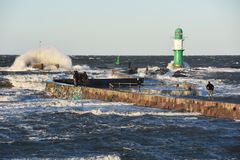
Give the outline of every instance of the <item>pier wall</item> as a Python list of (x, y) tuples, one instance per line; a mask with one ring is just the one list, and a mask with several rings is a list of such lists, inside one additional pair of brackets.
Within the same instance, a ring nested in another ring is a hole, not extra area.
[(174, 110), (180, 111), (193, 112), (197, 112), (202, 114), (202, 115), (215, 117), (219, 118), (234, 119), (240, 119), (240, 104), (237, 104), (220, 102), (201, 100), (184, 98), (164, 97), (165, 96), (154, 95), (132, 92), (103, 89), (84, 87), (77, 87), (70, 85), (66, 85), (58, 83), (51, 82), (47, 82), (46, 87), (46, 91), (50, 93), (54, 97), (66, 99), (96, 99), (105, 101), (124, 102), (131, 103), (135, 105), (149, 107)]

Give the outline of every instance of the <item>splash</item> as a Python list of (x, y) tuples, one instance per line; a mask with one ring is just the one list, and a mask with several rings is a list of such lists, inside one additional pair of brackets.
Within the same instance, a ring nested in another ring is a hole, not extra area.
[(172, 60), (169, 64), (168, 62), (167, 68), (172, 71), (177, 71), (183, 69), (183, 68), (186, 69), (190, 68), (190, 66), (187, 62), (183, 62), (183, 67), (179, 68), (178, 66), (177, 69), (174, 65), (174, 63)]
[(173, 112), (157, 112), (141, 111), (126, 111), (128, 112), (120, 111), (104, 111), (99, 108), (97, 109), (90, 110), (84, 111), (71, 111), (72, 113), (76, 113), (81, 115), (90, 113), (98, 116), (103, 115), (116, 115), (121, 116), (134, 117), (147, 115), (158, 116), (198, 116), (202, 114), (195, 112), (191, 113), (185, 112), (187, 113)]
[(44, 65), (44, 69), (48, 69), (52, 70), (53, 69), (57, 69), (57, 67), (52, 67), (59, 64), (59, 68), (66, 69), (71, 69), (72, 65), (72, 63), (71, 59), (67, 56), (61, 53), (56, 49), (52, 47), (49, 48), (44, 48), (40, 50), (33, 50), (29, 51), (22, 55), (17, 57), (14, 62), (10, 69), (11, 70), (17, 71), (28, 70), (31, 68), (32, 64), (38, 63)]
[(74, 66), (73, 67), (74, 70), (83, 71), (88, 71), (92, 69), (87, 65), (76, 65)]

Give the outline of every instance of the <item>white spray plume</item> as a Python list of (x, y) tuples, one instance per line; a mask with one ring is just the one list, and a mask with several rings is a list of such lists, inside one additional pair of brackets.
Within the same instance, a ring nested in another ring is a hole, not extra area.
[(42, 48), (41, 50), (35, 49), (37, 50), (31, 50), (22, 55), (18, 56), (15, 60), (13, 64), (10, 69), (11, 70), (25, 70), (34, 63), (42, 63), (47, 69), (50, 66), (58, 64), (60, 68), (67, 69), (71, 69), (72, 65), (72, 63), (71, 58), (59, 52), (56, 48), (50, 47), (48, 48)]

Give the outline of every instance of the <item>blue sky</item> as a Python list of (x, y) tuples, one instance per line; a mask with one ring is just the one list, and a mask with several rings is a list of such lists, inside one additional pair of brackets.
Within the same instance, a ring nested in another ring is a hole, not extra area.
[(66, 54), (72, 54), (87, 55), (91, 54), (114, 55), (124, 54), (139, 55), (172, 55), (174, 30), (178, 27), (183, 28), (185, 38), (184, 45), (186, 55), (205, 55), (209, 54), (218, 55), (227, 55), (231, 54), (240, 55), (240, 0), (168, 0), (164, 1), (160, 0), (0, 0), (0, 54), (21, 54), (31, 49), (38, 48), (40, 39), (43, 46), (53, 46)]

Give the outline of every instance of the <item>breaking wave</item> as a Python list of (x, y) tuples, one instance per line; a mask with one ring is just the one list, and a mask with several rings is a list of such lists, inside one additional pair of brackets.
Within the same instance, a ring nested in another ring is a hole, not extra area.
[(147, 115), (158, 116), (198, 116), (202, 114), (198, 113), (189, 113), (185, 112), (187, 113), (173, 112), (149, 112), (135, 111), (131, 112), (127, 111), (128, 112), (111, 111), (103, 111), (100, 109), (93, 109), (95, 110), (83, 111), (73, 111), (73, 113), (82, 114), (80, 115), (90, 113), (98, 116), (101, 115), (109, 115), (126, 116), (130, 117), (141, 116)]
[(180, 70), (184, 68), (187, 69), (185, 68), (190, 68), (190, 66), (187, 62), (183, 62), (183, 64), (182, 68), (178, 68), (174, 67), (174, 63), (172, 60), (169, 64), (168, 62), (167, 68), (172, 71), (175, 71)]
[(195, 69), (198, 69), (199, 73), (201, 70), (202, 72), (206, 71), (211, 73), (212, 72), (228, 72), (229, 73), (240, 72), (240, 69), (238, 68), (226, 68), (212, 67), (199, 67)]
[(32, 64), (37, 63), (43, 64), (45, 69), (57, 69), (56, 67), (52, 67), (56, 65), (56, 64), (59, 65), (59, 68), (67, 69), (71, 69), (72, 65), (72, 61), (71, 61), (70, 57), (67, 56), (61, 53), (56, 49), (52, 47), (48, 48), (44, 48), (40, 50), (31, 50), (22, 55), (17, 57), (14, 62), (10, 69), (11, 70), (17, 71), (28, 70), (30, 69)]

